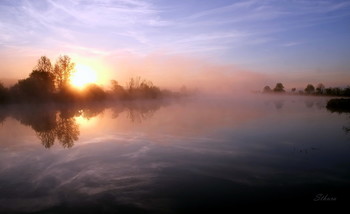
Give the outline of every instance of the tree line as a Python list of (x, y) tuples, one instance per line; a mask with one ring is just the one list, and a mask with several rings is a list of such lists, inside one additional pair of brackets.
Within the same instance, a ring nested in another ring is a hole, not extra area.
[(105, 90), (101, 87), (92, 83), (86, 86), (84, 90), (80, 91), (73, 87), (70, 82), (70, 78), (75, 71), (75, 64), (68, 55), (59, 56), (54, 65), (53, 65), (48, 57), (43, 56), (38, 60), (37, 64), (27, 78), (20, 80), (15, 84), (7, 89), (1, 82), (0, 85), (0, 103), (19, 103), (24, 102), (28, 103), (37, 102), (60, 101), (67, 102), (94, 101), (99, 101), (107, 99), (119, 99), (123, 100), (140, 99), (155, 99), (167, 96), (178, 96), (181, 94), (166, 90), (162, 90), (150, 81), (144, 80), (139, 77), (130, 79), (124, 87), (115, 80), (111, 81), (112, 88), (109, 90)]
[[(302, 94), (311, 95), (316, 95), (337, 96), (350, 96), (350, 86), (348, 86), (344, 88), (334, 87), (328, 87), (327, 89), (323, 83), (320, 83), (315, 86), (311, 84), (307, 84), (304, 90), (299, 90), (297, 93), (296, 88), (292, 88), (289, 93), (294, 94), (299, 94), (304, 95)], [(263, 93), (284, 93), (288, 92), (285, 89), (284, 85), (281, 83), (277, 83), (275, 87), (273, 89), (269, 86), (265, 86), (263, 89)]]

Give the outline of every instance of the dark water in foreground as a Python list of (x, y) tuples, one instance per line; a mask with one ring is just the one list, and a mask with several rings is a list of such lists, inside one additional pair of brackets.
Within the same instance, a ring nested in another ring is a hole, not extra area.
[(286, 205), (290, 207), (302, 205), (319, 206), (326, 204), (336, 206), (350, 202), (350, 133), (346, 132), (350, 125), (350, 114), (330, 113), (325, 107), (328, 98), (300, 97), (253, 96), (249, 98), (233, 99), (204, 99), (164, 102), (148, 102), (85, 106), (30, 106), (1, 108), (0, 113), (0, 213), (67, 213), (71, 212), (92, 213), (189, 213), (212, 212), (227, 210), (234, 211), (237, 207), (251, 205), (267, 206)]

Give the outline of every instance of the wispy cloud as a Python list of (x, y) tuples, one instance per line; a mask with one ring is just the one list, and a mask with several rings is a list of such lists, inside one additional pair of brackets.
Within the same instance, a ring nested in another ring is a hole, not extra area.
[[(284, 0), (249, 0), (227, 1), (209, 1), (199, 6), (187, 1), (153, 1), (131, 0), (51, 0), (41, 1), (20, 0), (16, 1), (0, 1), (0, 53), (10, 49), (13, 52), (18, 51), (22, 54), (28, 54), (29, 50), (52, 51), (62, 52), (67, 50), (90, 55), (106, 56), (125, 51), (145, 55), (159, 51), (165, 51), (169, 54), (173, 53), (180, 54), (206, 55), (213, 58), (220, 58), (223, 54), (227, 54), (226, 59), (240, 57), (242, 52), (246, 52), (247, 61), (264, 58), (265, 54), (260, 57), (256, 55), (272, 48), (289, 47), (303, 48), (304, 44), (310, 42), (310, 38), (302, 38), (308, 28), (313, 27), (316, 31), (307, 33), (320, 37), (324, 35), (316, 33), (323, 30), (319, 25), (335, 22), (343, 24), (350, 19), (350, 2), (346, 0), (317, 0), (313, 1), (301, 0), (294, 1)], [(329, 30), (333, 34), (337, 33)]]
[(290, 42), (282, 44), (283, 47), (290, 47), (300, 45), (304, 43), (302, 42)]

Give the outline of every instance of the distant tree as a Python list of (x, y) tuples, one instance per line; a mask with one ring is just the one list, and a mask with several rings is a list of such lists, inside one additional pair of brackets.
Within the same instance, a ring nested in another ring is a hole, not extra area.
[(8, 95), (8, 90), (0, 81), (0, 103), (4, 103), (8, 101), (8, 99), (9, 93)]
[(153, 85), (154, 84), (150, 81), (143, 80), (140, 85), (140, 89), (141, 97), (146, 98), (151, 98), (153, 99), (159, 97), (161, 94), (161, 92), (159, 88)]
[(271, 90), (270, 86), (265, 86), (263, 89), (263, 90), (264, 93), (268, 93), (272, 92), (272, 88)]
[(332, 88), (332, 95), (338, 96), (342, 95), (342, 90), (340, 88), (336, 87), (334, 88)]
[(325, 90), (325, 86), (321, 83), (319, 83), (316, 88), (317, 95), (318, 94), (323, 94)]
[(337, 96), (348, 96), (345, 94), (349, 94), (350, 92), (350, 88), (348, 85), (348, 87), (342, 90), (342, 89), (337, 87), (333, 88), (329, 87), (330, 88), (325, 88), (325, 93), (326, 95)]
[(72, 61), (71, 63), (71, 59), (69, 56), (65, 55), (64, 56), (60, 56), (56, 62), (55, 66), (54, 67), (53, 72), (55, 79), (56, 86), (59, 91), (61, 91), (66, 88), (67, 88), (68, 84), (69, 84), (70, 78), (74, 71), (75, 65)]
[(38, 61), (37, 65), (35, 66), (34, 70), (40, 71), (47, 72), (51, 73), (53, 69), (52, 70), (52, 65), (50, 59), (45, 56), (41, 56), (41, 57)]
[(140, 77), (135, 77), (137, 78), (131, 78), (128, 83), (127, 81), (126, 88), (126, 98), (130, 99), (137, 98), (155, 98), (160, 97), (161, 93), (160, 89), (158, 87), (154, 86), (152, 82), (151, 81), (143, 80), (142, 81)]
[(346, 96), (350, 96), (350, 86), (347, 86), (343, 91), (343, 95)]
[(325, 93), (328, 95), (332, 95), (332, 88), (330, 87), (325, 89)]
[(284, 87), (282, 83), (277, 83), (274, 89), (272, 90), (275, 92), (285, 92)]
[(141, 78), (139, 77), (135, 77), (137, 78), (131, 78), (129, 81), (128, 83), (127, 81), (126, 88), (128, 91), (128, 92), (132, 92), (138, 89), (139, 89), (141, 81)]
[(310, 94), (314, 92), (315, 91), (315, 87), (311, 84), (308, 84), (304, 90), (306, 93)]
[(95, 101), (102, 100), (106, 97), (106, 93), (105, 92), (102, 88), (95, 84), (90, 84), (88, 85), (87, 85), (84, 91), (85, 96), (84, 97), (86, 101)]
[(117, 98), (124, 98), (126, 93), (124, 88), (120, 85), (119, 84), (116, 80), (111, 80), (111, 86), (112, 96), (116, 97)]
[(291, 91), (292, 92), (294, 93), (296, 90), (296, 88), (292, 88)]

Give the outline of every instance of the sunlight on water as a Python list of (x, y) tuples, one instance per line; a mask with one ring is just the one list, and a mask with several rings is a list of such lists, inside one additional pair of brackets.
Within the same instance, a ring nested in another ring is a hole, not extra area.
[(97, 117), (89, 118), (87, 118), (82, 115), (74, 117), (75, 121), (78, 123), (81, 128), (90, 127), (91, 127), (95, 126), (98, 119)]

